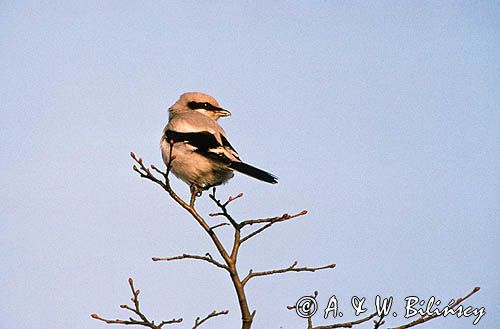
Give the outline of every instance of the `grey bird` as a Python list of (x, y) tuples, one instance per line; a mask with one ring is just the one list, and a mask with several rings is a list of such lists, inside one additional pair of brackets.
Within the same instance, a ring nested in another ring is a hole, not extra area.
[[(229, 142), (224, 130), (217, 122), (218, 118), (230, 116), (230, 112), (220, 107), (219, 103), (212, 97), (206, 94), (198, 92), (189, 92), (181, 95), (178, 101), (169, 108), (169, 120), (164, 129), (160, 144), (163, 160), (168, 167), (169, 162), (171, 171), (177, 177), (188, 184), (192, 190), (199, 192), (225, 183), (234, 176), (234, 170), (268, 183), (277, 184), (277, 177), (269, 173), (241, 161), (238, 154)], [(170, 163), (170, 155), (172, 155), (172, 160)]]

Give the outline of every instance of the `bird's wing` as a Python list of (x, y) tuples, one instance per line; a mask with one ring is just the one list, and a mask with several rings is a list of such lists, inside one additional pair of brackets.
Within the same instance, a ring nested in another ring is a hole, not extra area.
[(171, 118), (164, 132), (164, 136), (169, 140), (176, 142), (185, 142), (194, 147), (197, 152), (210, 157), (221, 157), (230, 161), (240, 161), (238, 153), (229, 142), (222, 127), (217, 123), (205, 115), (194, 112), (185, 113), (171, 117)]
[(167, 141), (173, 141), (174, 143), (183, 142), (188, 144), (194, 148), (194, 151), (209, 158), (216, 159), (225, 163), (230, 163), (234, 161), (240, 161), (237, 154), (224, 137), (222, 145), (217, 139), (216, 136), (207, 131), (191, 132), (179, 132), (168, 129), (165, 132), (165, 137)]
[(239, 156), (237, 152), (232, 146), (227, 139), (225, 135), (221, 133), (220, 135), (222, 143), (222, 145), (227, 152), (231, 153), (232, 156), (239, 160)]

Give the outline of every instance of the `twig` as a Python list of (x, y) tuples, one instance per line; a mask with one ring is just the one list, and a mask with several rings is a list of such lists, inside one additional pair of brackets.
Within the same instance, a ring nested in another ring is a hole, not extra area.
[(173, 150), (174, 140), (170, 139), (168, 142), (170, 146), (169, 151), (169, 160), (167, 164), (167, 170), (165, 174), (165, 179), (168, 179), (169, 174), (172, 166), (171, 166), (173, 161), (175, 157), (173, 155)]
[(135, 154), (132, 151), (130, 154), (131, 156), (139, 166), (139, 168), (137, 165), (133, 165), (133, 170), (139, 174), (142, 178), (146, 178), (158, 184), (164, 188), (169, 185), (168, 184), (168, 171), (167, 169), (167, 174), (164, 173), (159, 170), (154, 166), (154, 165), (150, 167), (157, 172), (158, 172), (164, 176), (166, 180), (167, 181), (163, 182), (155, 177), (151, 172), (144, 164), (142, 158), (137, 158)]
[(241, 228), (240, 226), (227, 211), (227, 205), (233, 201), (243, 196), (243, 193), (239, 193), (237, 196), (233, 197), (229, 197), (227, 201), (223, 203), (218, 199), (216, 197), (216, 189), (215, 186), (212, 190), (212, 192), (209, 196), (223, 212), (215, 214), (210, 214), (210, 216), (222, 216), (226, 217), (233, 227), (237, 230)]
[(243, 227), (249, 225), (259, 224), (266, 223), (273, 223), (285, 221), (297, 217), (307, 214), (307, 210), (302, 210), (302, 211), (294, 215), (284, 214), (280, 216), (275, 216), (275, 217), (259, 219), (251, 220), (246, 220), (240, 223), (240, 226)]
[(313, 327), (312, 329), (325, 329), (344, 328), (351, 328), (355, 326), (366, 322), (373, 318), (377, 315), (377, 311), (361, 319), (349, 322), (333, 324), (331, 325)]
[(223, 315), (227, 315), (229, 312), (228, 310), (224, 310), (219, 312), (216, 312), (214, 309), (212, 312), (202, 319), (199, 318), (201, 317), (196, 318), (194, 325), (192, 328), (192, 329), (196, 329), (197, 328), (206, 321), (210, 319), (211, 318)]
[(164, 179), (168, 179), (168, 174), (163, 172), (157, 168), (154, 164), (152, 164), (150, 165), (151, 169), (155, 170), (155, 172), (156, 172), (164, 177)]
[(152, 260), (155, 261), (171, 261), (185, 259), (191, 259), (202, 260), (206, 262), (210, 263), (218, 267), (226, 270), (229, 271), (229, 270), (228, 266), (221, 263), (213, 259), (210, 254), (206, 253), (208, 254), (204, 256), (185, 254), (178, 256), (165, 258), (153, 257)]
[(148, 320), (146, 316), (140, 311), (140, 306), (138, 297), (140, 293), (140, 290), (136, 290), (134, 287), (132, 278), (129, 278), (129, 284), (132, 291), (133, 296), (131, 299), (134, 304), (134, 308), (125, 304), (121, 305), (120, 304), (120, 308), (126, 309), (132, 312), (138, 316), (142, 320), (137, 320), (131, 317), (127, 320), (115, 319), (115, 320), (103, 318), (96, 314), (92, 314), (91, 317), (98, 320), (102, 321), (108, 324), (136, 325), (147, 327), (153, 329), (161, 329), (165, 325), (183, 322), (182, 318), (163, 321), (156, 325), (154, 321)]
[(374, 319), (374, 325), (373, 329), (377, 329), (381, 327), (385, 322), (384, 320), (383, 320), (386, 314), (384, 313), (382, 313), (382, 314), (378, 320), (376, 322)]
[(287, 221), (291, 219), (305, 215), (308, 211), (304, 210), (294, 215), (284, 214), (284, 215), (271, 218), (260, 219), (254, 220), (247, 220), (240, 223), (240, 227), (243, 228), (244, 226), (258, 224), (267, 223), (267, 224), (254, 231), (241, 239), (241, 243), (246, 241), (260, 233), (271, 226), (276, 223)]
[(234, 197), (230, 196), (226, 202), (223, 204), (226, 206), (230, 203), (242, 197), (243, 197), (244, 194), (241, 191), (239, 194)]
[(246, 277), (242, 280), (242, 284), (244, 285), (252, 278), (261, 276), (265, 276), (284, 273), (289, 272), (313, 272), (325, 269), (330, 269), (334, 268), (337, 264), (331, 264), (319, 267), (304, 267), (300, 268), (294, 267), (298, 264), (296, 260), (292, 265), (286, 268), (274, 270), (259, 272), (253, 272), (253, 270), (250, 270)]
[(217, 224), (213, 226), (210, 227), (211, 230), (213, 230), (219, 227), (230, 225), (231, 224), (225, 223), (221, 223)]
[[(442, 316), (442, 314), (435, 314), (430, 316), (424, 317), (420, 317), (420, 318), (409, 323), (392, 328), (393, 329), (404, 329), (416, 326), (417, 325), (424, 323), (438, 317)], [(480, 287), (475, 287), (471, 292), (464, 297), (462, 298), (457, 298), (457, 300), (449, 306), (453, 309), (467, 299), (476, 293), (480, 290)]]

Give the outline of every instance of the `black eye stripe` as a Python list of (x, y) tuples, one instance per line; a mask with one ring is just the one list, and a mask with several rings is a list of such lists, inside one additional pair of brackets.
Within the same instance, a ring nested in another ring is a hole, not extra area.
[(213, 105), (207, 102), (197, 102), (191, 101), (193, 102), (188, 102), (188, 107), (193, 110), (199, 109), (203, 109), (211, 111), (216, 111), (221, 110), (221, 108), (213, 106)]

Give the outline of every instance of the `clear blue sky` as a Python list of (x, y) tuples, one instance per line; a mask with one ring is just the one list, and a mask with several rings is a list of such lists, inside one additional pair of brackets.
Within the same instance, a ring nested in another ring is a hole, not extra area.
[[(161, 164), (159, 138), (167, 117), (167, 109), (183, 91), (203, 91), (213, 95), (234, 114), (221, 122), (243, 159), (278, 175), (281, 182), (273, 187), (240, 175), (218, 191), (223, 196), (246, 193), (231, 209), (241, 219), (309, 209), (311, 214), (299, 221), (277, 226), (241, 250), (241, 272), (287, 266), (297, 259), (301, 265), (339, 264), (335, 270), (313, 274), (290, 274), (251, 282), (247, 288), (251, 307), (257, 309), (255, 328), (305, 328), (305, 322), (283, 308), (317, 289), (322, 308), (330, 295), (336, 294), (347, 314), (351, 296), (393, 295), (400, 310), (406, 296), (437, 297), (446, 302), (480, 285), (483, 290), (466, 304), (487, 309), (477, 328), (493, 328), (499, 324), (500, 276), (499, 250), (500, 178), (500, 6), (493, 2), (340, 2), (332, 1), (273, 3), (80, 1), (1, 1), (0, 6), (0, 136), (1, 140), (0, 229), (0, 328), (27, 329), (106, 328), (88, 315), (95, 312), (111, 318), (129, 316), (117, 306), (129, 300), (127, 278), (132, 275), (142, 292), (143, 310), (157, 320), (182, 316), (187, 322), (214, 309), (230, 309), (230, 316), (209, 322), (205, 328), (237, 328), (240, 317), (232, 288), (225, 274), (203, 263), (152, 263), (150, 257), (214, 251), (209, 240), (195, 223), (157, 187), (135, 176), (128, 153), (133, 150), (150, 162)], [(471, 328), (472, 318), (434, 320), (426, 328)], [(204, 214), (214, 210), (206, 198), (199, 203)], [(174, 186), (186, 196), (188, 187), (177, 181)], [(406, 322), (400, 315), (389, 324)], [(326, 324), (318, 313), (315, 324)]]

